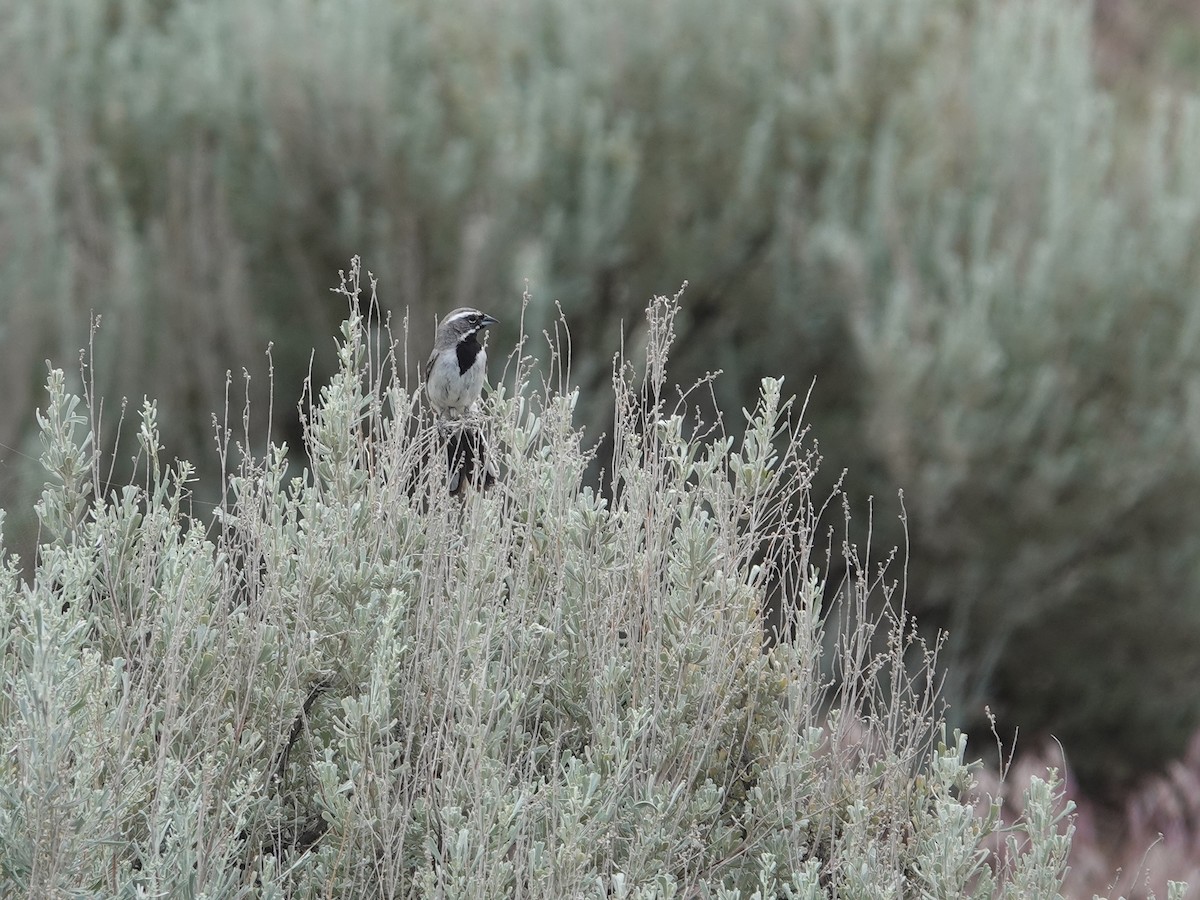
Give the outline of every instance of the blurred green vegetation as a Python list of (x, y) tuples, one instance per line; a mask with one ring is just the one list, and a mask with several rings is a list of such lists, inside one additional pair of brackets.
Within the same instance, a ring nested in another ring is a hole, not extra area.
[[(1075, 771), (1091, 786), (1115, 786), (1178, 754), (1197, 725), (1200, 380), (1200, 105), (1192, 94), (1141, 89), (1129, 113), (1100, 81), (1091, 6), (1032, 0), (815, 0), (612, 2), (450, 0), (208, 0), (46, 0), (0, 10), (0, 443), (0, 494), (17, 547), (32, 542), (31, 498), (41, 492), (32, 427), (47, 358), (69, 366), (88, 339), (90, 312), (103, 316), (89, 375), (107, 404), (101, 434), (113, 446), (121, 397), (157, 396), (168, 450), (215, 467), (210, 414), (249, 391), (252, 409), (265, 410), (272, 365), (277, 431), (295, 438), (292, 406), (310, 369), (320, 380), (333, 364), (329, 335), (344, 311), (326, 288), (339, 265), (358, 252), (378, 277), (385, 307), (410, 316), (418, 344), (438, 311), (470, 301), (501, 317), (493, 358), (514, 341), (521, 293), (529, 283), (528, 330), (550, 327), (560, 301), (572, 328), (572, 373), (592, 435), (611, 430), (611, 358), (622, 342), (637, 351), (644, 300), (687, 281), (672, 379), (684, 383), (718, 368), (717, 403), (735, 418), (765, 374), (781, 374), (801, 393), (816, 378), (808, 412), (830, 472), (848, 466), (876, 497), (874, 524), (884, 543), (905, 541), (892, 498), (905, 489), (910, 598), (924, 628), (950, 628), (948, 696), (961, 723), (977, 723), (989, 703), (1004, 727), (1059, 736)], [(1177, 16), (1157, 60), (1184, 67), (1196, 42)]]

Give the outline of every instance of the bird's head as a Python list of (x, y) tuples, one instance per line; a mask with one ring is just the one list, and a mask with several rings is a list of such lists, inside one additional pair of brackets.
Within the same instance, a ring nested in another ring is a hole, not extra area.
[(478, 334), (485, 329), (498, 323), (497, 319), (475, 308), (463, 307), (454, 310), (444, 317), (438, 327), (437, 342), (439, 346), (449, 347)]

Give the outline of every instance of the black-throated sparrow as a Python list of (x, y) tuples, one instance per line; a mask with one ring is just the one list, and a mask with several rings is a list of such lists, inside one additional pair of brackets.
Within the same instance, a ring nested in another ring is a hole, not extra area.
[(436, 331), (434, 346), (426, 367), (426, 392), (436, 412), (446, 418), (456, 419), (463, 417), (480, 398), (486, 375), (486, 349), (479, 339), (480, 333), (498, 320), (474, 308), (463, 307), (453, 311), (442, 319)]
[[(498, 320), (474, 308), (465, 307), (452, 310), (437, 326), (433, 348), (426, 367), (426, 393), (436, 413), (444, 420), (463, 420), (477, 408), (486, 376), (487, 353), (479, 335)], [(467, 422), (458, 421), (452, 426), (445, 422), (440, 430), (447, 436), (447, 450), (450, 469), (449, 491), (456, 495), (467, 482), (484, 488), (489, 487), (497, 478), (481, 432)]]

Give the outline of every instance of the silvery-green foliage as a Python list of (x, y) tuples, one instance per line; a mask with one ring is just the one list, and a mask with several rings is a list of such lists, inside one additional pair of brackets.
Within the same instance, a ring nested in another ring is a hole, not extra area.
[(1031, 780), (1024, 797), (1024, 822), (1007, 837), (1007, 850), (1010, 861), (1005, 893), (1011, 897), (1044, 896), (1054, 891), (1066, 871), (1068, 854), (1074, 829), (1068, 818), (1073, 806), (1070, 802), (1064, 807), (1054, 787), (1057, 772), (1050, 770), (1048, 780), (1035, 776)]
[[(990, 699), (1005, 727), (1051, 731), (1062, 741), (1081, 780), (1119, 782), (1181, 753), (1200, 716), (1190, 684), (1200, 623), (1190, 596), (1198, 573), (1193, 543), (1200, 450), (1195, 386), (1200, 367), (1200, 311), (1195, 288), (1200, 270), (1200, 108), (1194, 98), (1155, 98), (1138, 130), (1123, 130), (1112, 98), (1093, 85), (1090, 7), (1084, 3), (982, 3), (962, 41), (969, 48), (953, 76), (926, 66), (907, 97), (883, 117), (869, 157), (827, 205), (810, 247), (814, 259), (835, 273), (863, 368), (867, 442), (893, 482), (904, 486), (922, 614), (948, 627), (949, 698), (958, 710), (980, 710)], [(917, 127), (938, 117), (938, 110), (965, 112), (952, 128)], [(1064, 713), (1063, 692), (1076, 698)]]
[[(41, 359), (70, 360), (86, 335), (90, 309), (103, 316), (92, 373), (101, 396), (159, 396), (165, 444), (212, 475), (206, 417), (224, 401), (222, 373), (247, 366), (254, 411), (268, 408), (257, 335), (274, 336), (280, 385), (290, 391), (312, 364), (324, 383), (329, 357), (310, 354), (314, 336), (332, 324), (324, 276), (349, 246), (364, 247), (386, 280), (385, 304), (427, 324), (437, 308), (511, 298), (530, 280), (529, 331), (552, 325), (557, 297), (573, 320), (577, 419), (595, 428), (611, 420), (608, 362), (617, 333), (637, 348), (649, 338), (635, 325), (641, 298), (688, 277), (691, 284), (674, 365), (685, 383), (720, 367), (719, 405), (737, 410), (767, 372), (821, 385), (808, 408), (834, 472), (850, 467), (862, 492), (885, 498), (905, 487), (923, 622), (950, 626), (955, 667), (946, 691), (958, 710), (978, 710), (988, 694), (1003, 694), (1001, 725), (1043, 726), (1065, 738), (1077, 772), (1136, 771), (1178, 752), (1200, 716), (1181, 676), (1200, 628), (1186, 599), (1195, 580), (1196, 304), (1200, 117), (1194, 97), (1153, 97), (1128, 118), (1097, 84), (1089, 3), (910, 0), (674, 0), (518, 0), (492, 5), (456, 0), (112, 0), (107, 4), (9, 3), (0, 15), (0, 82), (14, 86), (0, 132), (12, 176), (0, 182), (0, 382), (0, 443), (16, 448), (0, 470), (0, 496), (21, 498), (8, 527), (25, 552), (39, 524), (27, 499), (41, 495), (33, 424)], [(1139, 664), (1113, 680), (1089, 666), (1113, 642)], [(1076, 656), (1037, 641), (1077, 627)], [(1042, 685), (1079, 696), (1073, 721)], [(97, 438), (111, 445), (118, 419), (110, 407)], [(1094, 722), (1137, 722), (1097, 740)]]
[[(644, 361), (619, 360), (613, 374), (616, 438), (606, 495), (581, 486), (592, 440), (573, 425), (575, 391), (532, 387), (536, 372), (522, 343), (486, 404), (486, 423), (504, 475), (492, 492), (450, 498), (437, 429), (395, 366), (393, 350), (353, 307), (339, 341), (339, 371), (305, 408), (307, 470), (290, 478), (283, 446), (254, 455), (252, 434), (218, 427), (218, 446), (229, 467), (218, 507), (193, 510), (189, 466), (164, 462), (155, 403), (144, 403), (137, 438), (138, 480), (118, 488), (100, 480), (103, 457), (77, 431), (87, 423), (53, 371), (45, 416), (47, 537), (22, 575), (10, 559), (0, 581), (0, 743), (0, 890), (5, 896), (438, 897), (815, 898), (988, 895), (997, 889), (1055, 894), (1069, 843), (1052, 780), (1031, 788), (1029, 817), (1000, 867), (986, 843), (1000, 826), (966, 802), (972, 781), (963, 738), (934, 747), (939, 722), (932, 653), (913, 636), (901, 592), (861, 548), (842, 546), (850, 573), (829, 613), (813, 549), (820, 532), (809, 491), (816, 461), (781, 380), (766, 378), (738, 429), (700, 421), (666, 375), (678, 301), (659, 297), (647, 309), (650, 343)], [(352, 302), (363, 298), (357, 259), (339, 289)], [(782, 602), (777, 634), (764, 644), (768, 597)]]

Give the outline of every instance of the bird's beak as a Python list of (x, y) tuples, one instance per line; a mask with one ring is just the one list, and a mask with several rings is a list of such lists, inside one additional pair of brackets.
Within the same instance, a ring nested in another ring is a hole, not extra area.
[(499, 323), (499, 320), (487, 314), (483, 314), (481, 322), (481, 327), (489, 327)]

